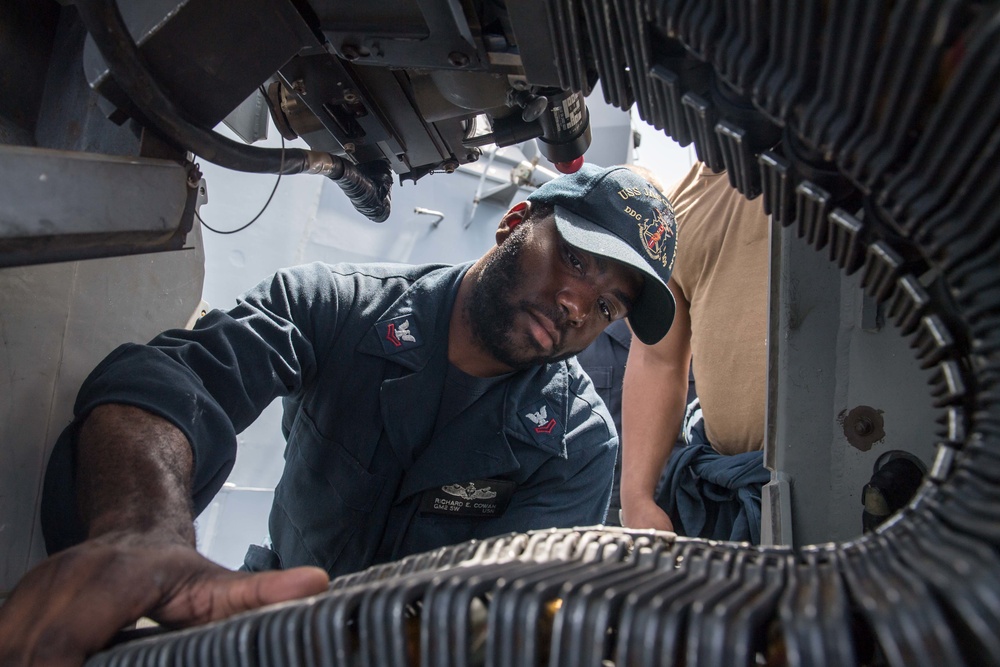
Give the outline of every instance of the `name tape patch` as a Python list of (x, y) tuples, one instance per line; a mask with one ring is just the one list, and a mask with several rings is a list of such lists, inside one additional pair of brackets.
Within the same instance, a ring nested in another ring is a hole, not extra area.
[(422, 495), (420, 506), (420, 512), (460, 517), (494, 517), (502, 515), (510, 501), (516, 485), (511, 481), (491, 479), (481, 479), (459, 484), (452, 484), (425, 491)]

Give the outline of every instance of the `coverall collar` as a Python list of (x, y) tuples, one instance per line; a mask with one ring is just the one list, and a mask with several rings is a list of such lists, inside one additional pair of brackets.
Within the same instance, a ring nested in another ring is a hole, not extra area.
[[(377, 318), (375, 325), (357, 347), (360, 352), (383, 358), (415, 373), (427, 370), (429, 365), (441, 373), (446, 369), (449, 318), (461, 280), (474, 262), (470, 262), (428, 273), (416, 281)], [(507, 381), (502, 403), (503, 432), (563, 458), (567, 457), (565, 434), (569, 416), (571, 386), (566, 361), (535, 367), (516, 373)], [(542, 406), (545, 406), (545, 424), (535, 424), (529, 414), (539, 418)], [(400, 339), (399, 332), (405, 323), (404, 329), (413, 340)], [(532, 393), (530, 387), (545, 386), (541, 393)], [(393, 325), (394, 341), (388, 330), (389, 324)], [(442, 289), (442, 283), (451, 283), (450, 289)], [(548, 420), (555, 420), (555, 425), (548, 426)], [(538, 431), (539, 426), (549, 432)], [(489, 431), (484, 422), (483, 431)]]

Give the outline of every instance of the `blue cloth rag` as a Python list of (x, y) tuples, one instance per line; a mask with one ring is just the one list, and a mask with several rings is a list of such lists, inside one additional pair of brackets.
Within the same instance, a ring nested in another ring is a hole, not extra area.
[(688, 408), (685, 430), (686, 446), (675, 449), (665, 470), (658, 501), (671, 518), (678, 533), (687, 536), (721, 540), (744, 541), (759, 545), (761, 517), (761, 487), (770, 480), (770, 473), (763, 465), (763, 453), (759, 451), (724, 456), (713, 449), (707, 439), (700, 409), (696, 398)]

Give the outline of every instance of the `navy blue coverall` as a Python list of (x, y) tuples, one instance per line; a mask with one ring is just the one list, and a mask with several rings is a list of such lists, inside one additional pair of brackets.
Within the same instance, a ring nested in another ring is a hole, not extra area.
[(101, 363), (83, 384), (75, 406), (76, 420), (61, 436), (50, 460), (43, 498), (43, 526), (50, 553), (85, 538), (74, 509), (73, 442), (80, 420), (101, 403), (122, 403), (141, 407), (174, 423), (190, 441), (194, 453), (193, 500), (197, 512), (205, 507), (224, 482), (236, 457), (236, 438), (275, 397), (284, 396), (285, 470), (276, 488), (269, 523), (271, 541), (283, 567), (317, 564), (334, 576), (448, 544), (515, 531), (602, 523), (609, 503), (618, 441), (610, 414), (574, 358), (507, 375), (446, 424), (435, 426), (447, 366), (447, 337), (450, 315), (461, 279), (470, 266), (336, 265), (316, 263), (281, 271), (243, 296), (230, 312), (211, 311), (191, 330), (168, 330), (146, 345), (123, 344)]
[[(622, 429), (622, 399), (624, 372), (631, 344), (631, 333), (625, 321), (620, 319), (609, 325), (591, 345), (577, 355), (577, 359), (594, 384), (597, 391), (610, 411), (620, 438)], [(616, 461), (612, 494), (606, 524), (620, 526), (619, 513), (620, 507), (621, 444), (620, 442)]]

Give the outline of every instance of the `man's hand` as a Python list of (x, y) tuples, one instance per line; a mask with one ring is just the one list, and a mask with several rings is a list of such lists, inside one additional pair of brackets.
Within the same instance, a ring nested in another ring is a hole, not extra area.
[(651, 529), (670, 531), (674, 530), (671, 519), (656, 503), (650, 499), (647, 501), (639, 502), (627, 507), (623, 507), (622, 513), (623, 525), (630, 528), (641, 529)]
[(111, 532), (50, 557), (27, 574), (0, 608), (0, 667), (77, 667), (90, 655), (102, 649), (119, 630), (145, 615), (169, 627), (184, 627), (206, 623), (257, 607), (324, 592), (329, 581), (326, 573), (318, 568), (298, 568), (284, 571), (255, 574), (232, 572), (202, 557), (185, 539), (167, 534), (143, 534)]

